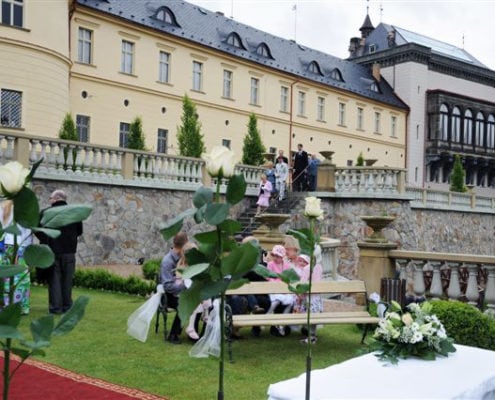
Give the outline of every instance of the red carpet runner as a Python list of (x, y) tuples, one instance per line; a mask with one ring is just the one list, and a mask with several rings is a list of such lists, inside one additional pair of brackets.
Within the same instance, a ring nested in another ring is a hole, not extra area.
[[(10, 386), (9, 400), (32, 400), (36, 399), (49, 400), (139, 400), (166, 400), (166, 398), (160, 397), (134, 389), (128, 388), (97, 379), (74, 373), (56, 366), (39, 361), (29, 359), (16, 371)], [(17, 361), (11, 360), (11, 369), (18, 365)], [(0, 357), (0, 367), (3, 372), (3, 357)], [(3, 390), (3, 379), (0, 379), (0, 390)]]

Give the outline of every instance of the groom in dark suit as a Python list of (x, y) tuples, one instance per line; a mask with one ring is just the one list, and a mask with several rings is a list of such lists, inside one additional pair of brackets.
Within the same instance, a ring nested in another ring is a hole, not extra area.
[(298, 150), (294, 157), (294, 161), (293, 165), (294, 169), (293, 174), (293, 191), (307, 191), (307, 170), (309, 162), (308, 161), (308, 156), (307, 152), (303, 150), (303, 144), (297, 144)]

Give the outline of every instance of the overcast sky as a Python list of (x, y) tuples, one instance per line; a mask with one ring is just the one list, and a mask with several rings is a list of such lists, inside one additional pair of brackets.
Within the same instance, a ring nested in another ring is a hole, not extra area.
[(495, 36), (493, 32), (495, 28), (495, 0), (372, 0), (368, 2), (364, 0), (186, 0), (212, 11), (221, 11), (228, 17), (233, 16), (235, 20), (286, 39), (294, 39), (301, 44), (341, 58), (347, 58), (350, 37), (360, 36), (360, 28), (365, 18), (367, 5), (372, 23), (375, 27), (381, 22), (397, 26), (463, 48), (489, 68), (495, 71)]

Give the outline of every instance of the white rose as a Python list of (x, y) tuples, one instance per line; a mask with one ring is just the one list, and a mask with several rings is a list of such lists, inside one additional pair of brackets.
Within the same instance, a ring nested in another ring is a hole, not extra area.
[(210, 176), (215, 177), (223, 177), (227, 178), (231, 177), (234, 173), (235, 164), (235, 153), (226, 147), (222, 146), (214, 146), (210, 154), (203, 155), (206, 162), (206, 169)]
[(306, 202), (304, 215), (308, 217), (313, 217), (318, 218), (322, 217), (323, 213), (323, 211), (321, 208), (321, 199), (312, 196), (310, 197), (306, 197)]
[(26, 168), (24, 168), (22, 164), (16, 161), (12, 161), (0, 167), (0, 181), (2, 189), (1, 190), (3, 196), (14, 195), (21, 190), (26, 183), (26, 179), (29, 174), (29, 170)]

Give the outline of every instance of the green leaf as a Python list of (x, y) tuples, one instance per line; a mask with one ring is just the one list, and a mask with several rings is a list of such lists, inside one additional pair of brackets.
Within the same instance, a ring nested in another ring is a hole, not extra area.
[(289, 229), (287, 233), (297, 238), (298, 239), (302, 254), (307, 254), (309, 255), (313, 253), (313, 250), (311, 246), (312, 237), (312, 234), (310, 230), (306, 228), (302, 228), (304, 229), (295, 230)]
[(55, 258), (53, 253), (49, 246), (43, 244), (41, 245), (29, 245), (25, 250), (24, 255), (24, 259), (29, 267), (47, 268), (54, 264)]
[(26, 266), (18, 265), (7, 265), (9, 266), (2, 265), (0, 268), (0, 278), (5, 278), (12, 277), (16, 275), (24, 272), (27, 270)]
[(278, 274), (275, 273), (267, 269), (264, 265), (258, 264), (253, 268), (254, 272), (262, 277), (267, 278), (278, 278)]
[(60, 236), (61, 232), (61, 231), (57, 229), (53, 229), (37, 227), (31, 227), (31, 230), (34, 232), (41, 232), (52, 238), (56, 238)]
[(192, 313), (201, 302), (200, 296), (200, 292), (201, 288), (193, 282), (192, 286), (179, 294), (179, 298), (178, 313), (183, 325), (187, 325), (187, 321)]
[(203, 272), (207, 269), (208, 269), (209, 265), (208, 263), (201, 263), (199, 264), (191, 265), (184, 269), (183, 274), (182, 272), (182, 277), (186, 279), (190, 279), (197, 275), (201, 274)]
[(217, 243), (218, 237), (217, 230), (212, 230), (214, 231), (210, 231), (196, 234), (194, 237), (198, 243), (212, 244)]
[(235, 289), (236, 289), (243, 286), (243, 285), (248, 283), (250, 282), (249, 280), (245, 278), (241, 278), (241, 279), (234, 280), (229, 283), (228, 290)]
[(231, 281), (221, 280), (217, 281), (209, 282), (207, 284), (203, 284), (201, 290), (201, 294), (200, 298), (202, 299), (215, 298), (219, 296), (223, 293), (225, 293)]
[(11, 339), (22, 339), (23, 337), (22, 333), (18, 330), (17, 330), (15, 326), (5, 325), (0, 324), (0, 338)]
[(13, 235), (17, 236), (21, 234), (21, 232), (17, 224), (12, 223), (4, 229), (4, 230), (5, 233), (9, 233)]
[(182, 229), (183, 221), (186, 217), (192, 216), (196, 211), (194, 208), (189, 208), (175, 217), (168, 221), (166, 223), (160, 230), (160, 232), (165, 240), (169, 239), (176, 235)]
[(14, 208), (14, 213), (13, 217), (16, 222), (25, 227), (33, 227), (38, 226), (39, 218), (39, 206), (37, 198), (33, 191), (27, 187), (23, 187), (13, 198)]
[(222, 275), (226, 276), (230, 275), (234, 277), (240, 277), (252, 269), (257, 263), (259, 254), (258, 249), (249, 243), (244, 244), (236, 248), (227, 256), (222, 260)]
[(187, 265), (192, 265), (204, 263), (208, 263), (208, 261), (205, 255), (196, 248), (193, 248), (186, 251), (185, 256)]
[(205, 213), (205, 219), (208, 224), (213, 225), (218, 225), (222, 223), (227, 217), (230, 211), (230, 207), (228, 203), (212, 203), (207, 206)]
[(31, 182), (37, 169), (42, 162), (43, 160), (43, 158), (41, 158), (33, 164), (29, 173), (25, 181), (26, 183)]
[(205, 205), (212, 202), (213, 200), (213, 192), (211, 189), (204, 187), (200, 187), (195, 193), (193, 197), (193, 203), (196, 208), (199, 209)]
[(21, 318), (21, 307), (20, 303), (13, 303), (15, 304), (10, 304), (6, 307), (0, 312), (0, 325), (5, 326), (16, 327), (19, 325)]
[(227, 219), (221, 223), (218, 227), (224, 232), (230, 235), (234, 234), (241, 231), (242, 229), (242, 224), (239, 222), (234, 220), (228, 219)]
[(206, 205), (204, 205), (200, 208), (198, 208), (194, 215), (194, 219), (197, 224), (202, 223), (204, 220), (204, 213), (206, 209)]
[(247, 186), (245, 179), (243, 175), (233, 175), (230, 179), (227, 187), (226, 198), (229, 203), (233, 205), (238, 203), (244, 199)]
[(60, 336), (64, 335), (68, 333), (77, 325), (84, 315), (85, 309), (89, 301), (89, 296), (81, 296), (77, 298), (68, 312), (64, 314), (54, 329), (52, 334), (55, 336)]
[(290, 268), (290, 269), (285, 270), (280, 273), (279, 276), (282, 281), (288, 284), (292, 283), (297, 282), (301, 279), (300, 278), (296, 271), (294, 269)]
[(297, 294), (303, 294), (308, 292), (309, 290), (309, 283), (298, 283), (295, 287), (291, 285), (288, 286), (291, 287), (292, 287), (291, 291)]
[(38, 342), (49, 342), (54, 328), (54, 319), (53, 315), (48, 315), (32, 321), (30, 325), (31, 333), (35, 343)]
[(72, 205), (66, 205), (48, 208), (49, 209), (44, 210), (42, 218), (40, 223), (42, 227), (49, 228), (58, 228), (77, 222), (85, 220), (92, 212), (92, 207), (87, 205), (70, 204)]

